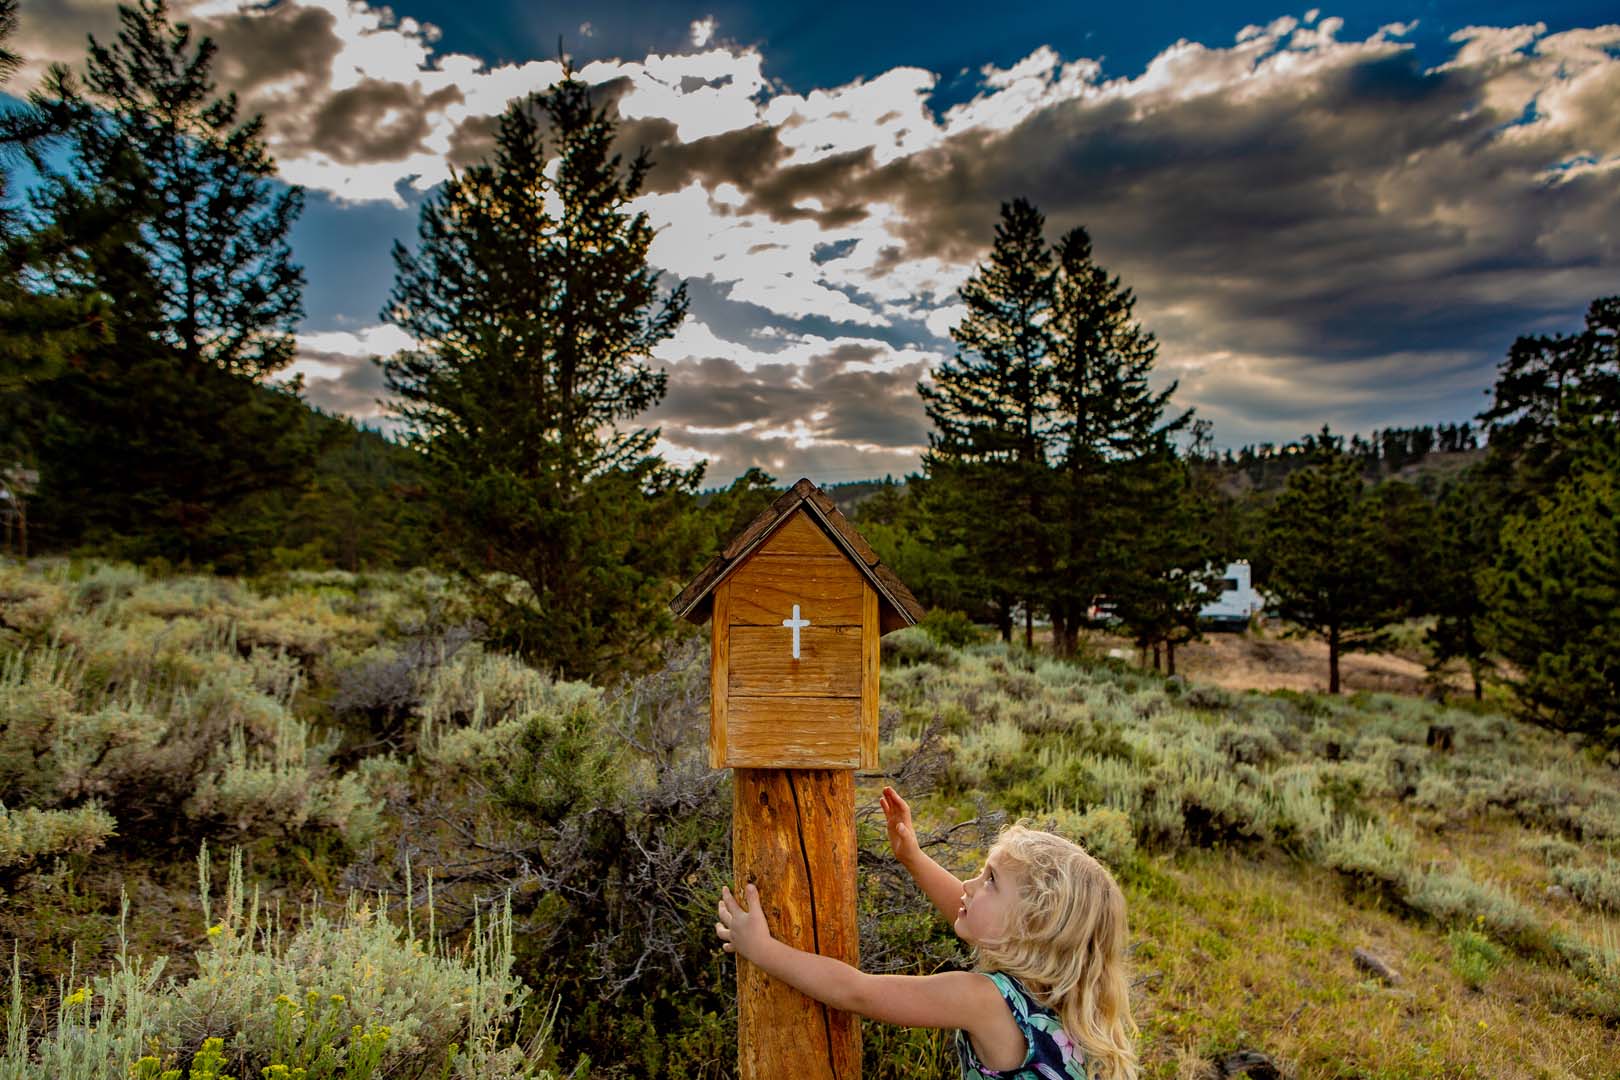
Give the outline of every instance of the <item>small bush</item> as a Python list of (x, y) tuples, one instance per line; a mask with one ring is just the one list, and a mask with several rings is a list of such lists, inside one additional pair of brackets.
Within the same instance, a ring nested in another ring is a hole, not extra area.
[[(473, 1080), (544, 1080), (555, 1075), (532, 1063), (549, 1056), (544, 1046), (519, 1054), (504, 1036), (529, 995), (512, 973), (510, 908), (486, 904), (464, 946), (454, 948), (432, 932), (432, 908), (423, 911), (425, 926), (415, 924), (409, 902), (405, 927), (352, 895), (339, 918), (309, 913), (289, 933), (261, 922), (264, 912), (244, 889), (239, 852), (233, 858), (220, 920), (208, 927), (193, 977), (163, 979), (165, 961), (144, 962), (121, 946), (111, 972), (65, 986), (51, 1027), (31, 1033), (24, 1020), (20, 966), (14, 955), (6, 1007), (5, 1053), (0, 1058), (0, 1079), (102, 1080), (107, 1077), (178, 1078), (187, 1060), (191, 1077), (293, 1077), (452, 1076)], [(204, 912), (210, 914), (208, 860), (204, 851), (200, 873)]]
[(1488, 930), (1499, 939), (1528, 952), (1539, 952), (1545, 948), (1545, 932), (1534, 914), (1500, 886), (1476, 881), (1463, 870), (1431, 869), (1413, 878), (1405, 898), (1408, 904), (1443, 924), (1465, 924)]
[(909, 627), (884, 636), (881, 642), (882, 661), (884, 665), (904, 668), (925, 665), (944, 665), (950, 663), (953, 657), (950, 647), (939, 643), (925, 630), (918, 627)]
[(1095, 806), (1082, 813), (1064, 809), (1055, 810), (1044, 824), (1047, 828), (1079, 844), (1100, 861), (1112, 869), (1119, 869), (1130, 863), (1136, 856), (1137, 847), (1131, 819), (1120, 811), (1106, 806)]
[(11, 812), (0, 802), (0, 873), (24, 867), (43, 857), (72, 853), (83, 854), (101, 847), (115, 832), (115, 823), (110, 815), (94, 804), (73, 809), (44, 811), (28, 808)]
[(1540, 858), (1549, 866), (1559, 866), (1571, 863), (1581, 857), (1583, 850), (1581, 846), (1557, 835), (1541, 833), (1529, 836), (1519, 841), (1517, 847)]
[(1283, 747), (1277, 736), (1264, 727), (1228, 723), (1221, 726), (1216, 732), (1217, 744), (1222, 754), (1234, 764), (1269, 765), (1279, 761), (1284, 755)]
[(963, 648), (983, 642), (987, 635), (977, 627), (966, 613), (959, 611), (948, 611), (938, 608), (927, 611), (918, 625), (938, 644), (953, 648)]
[(1338, 829), (1327, 834), (1320, 843), (1317, 859), (1323, 865), (1368, 883), (1398, 889), (1412, 877), (1415, 848), (1413, 837), (1404, 830), (1377, 822), (1349, 819), (1341, 822)]
[(1566, 888), (1577, 901), (1586, 906), (1603, 911), (1612, 912), (1620, 911), (1620, 864), (1612, 860), (1601, 866), (1585, 866), (1563, 865), (1553, 867), (1552, 878), (1555, 883)]
[(1502, 951), (1483, 934), (1474, 929), (1454, 929), (1447, 934), (1447, 941), (1451, 951), (1451, 968), (1471, 989), (1479, 990), (1493, 973), (1501, 966), (1503, 959)]

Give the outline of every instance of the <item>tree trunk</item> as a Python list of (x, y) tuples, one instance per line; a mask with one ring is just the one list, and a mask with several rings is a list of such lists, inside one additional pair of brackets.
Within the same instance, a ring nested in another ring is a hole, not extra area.
[(1483, 702), (1483, 691), (1481, 675), (1481, 665), (1477, 662), (1470, 660), (1469, 665), (1472, 683), (1473, 697), (1476, 702)]
[(1152, 646), (1153, 668), (1156, 673), (1161, 670), (1161, 651), (1160, 644), (1156, 642)]
[[(739, 769), (734, 770), (733, 891), (743, 898), (748, 881), (756, 884), (771, 934), (791, 946), (859, 965), (859, 938), (856, 917), (856, 845), (854, 821), (854, 774), (852, 770)], [(737, 957), (739, 1080), (771, 1080), (788, 1077), (816, 1080), (859, 1080), (862, 1071), (858, 1017), (824, 1006)]]
[(1166, 640), (1166, 657), (1167, 659), (1166, 674), (1173, 677), (1176, 673), (1175, 662), (1175, 642), (1172, 640)]
[(1025, 608), (1024, 635), (1024, 644), (1026, 650), (1033, 650), (1033, 607), (1026, 599)]
[(1328, 636), (1330, 673), (1329, 694), (1338, 694), (1340, 690), (1339, 657), (1340, 648), (1339, 631), (1337, 627), (1331, 627)]
[(1054, 604), (1051, 614), (1052, 632), (1052, 649), (1054, 656), (1061, 658), (1068, 658), (1074, 654), (1069, 646), (1068, 632), (1068, 620), (1065, 612), (1061, 604)]

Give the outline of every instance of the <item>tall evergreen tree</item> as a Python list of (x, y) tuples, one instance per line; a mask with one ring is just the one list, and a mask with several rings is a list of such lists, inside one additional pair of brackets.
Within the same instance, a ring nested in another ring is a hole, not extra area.
[(143, 554), (230, 565), (266, 538), (246, 535), (230, 510), (253, 493), (298, 483), (308, 475), (318, 449), (309, 439), (297, 382), (276, 388), (261, 381), (291, 362), (302, 299), (303, 272), (291, 262), (287, 233), (303, 202), (300, 190), (277, 185), (258, 117), (239, 122), (235, 95), (216, 96), (210, 74), (215, 47), (207, 38), (194, 42), (186, 24), (173, 24), (162, 0), (143, 0), (137, 7), (119, 7), (121, 30), (111, 45), (90, 38), (83, 84), (65, 67), (55, 66), (31, 101), (46, 130), (66, 139), (70, 163), (64, 171), (50, 170), (36, 206), (42, 229), (60, 237), (61, 256), (50, 265), (50, 289), (115, 297), (109, 343), (85, 351), (65, 373), (34, 388), (42, 478), (41, 501), (58, 542), (98, 541)]
[(396, 281), (383, 317), (410, 333), (419, 345), (382, 362), (413, 445), (422, 451), (447, 555), (479, 594), (497, 639), (572, 676), (598, 675), (638, 663), (666, 629), (668, 576), (683, 569), (678, 535), (684, 493), (694, 490), (702, 469), (673, 470), (653, 451), (657, 431), (623, 426), (663, 397), (667, 377), (648, 364), (651, 348), (674, 333), (687, 308), (684, 284), (663, 295), (646, 255), (654, 233), (644, 214), (629, 210), (651, 166), (644, 153), (627, 164), (611, 151), (617, 122), (592, 104), (588, 88), (571, 76), (541, 96), (512, 104), (500, 120), (493, 158), (454, 176), (423, 206), (417, 251), (395, 245)]
[(1337, 443), (1324, 432), (1315, 464), (1291, 475), (1268, 516), (1265, 534), (1271, 573), (1266, 584), (1284, 618), (1325, 640), (1329, 649), (1329, 693), (1339, 693), (1341, 654), (1348, 649), (1369, 647), (1376, 642), (1376, 633), (1401, 615), (1401, 601), (1389, 590), (1390, 570), (1376, 504), (1364, 488), (1359, 461), (1339, 451)]
[(1426, 562), (1430, 576), (1422, 592), (1425, 611), (1436, 619), (1426, 636), (1435, 671), (1455, 660), (1461, 660), (1468, 668), (1474, 700), (1483, 700), (1483, 677), (1491, 665), (1483, 631), (1488, 611), (1479, 583), (1481, 572), (1493, 562), (1502, 514), (1502, 494), (1493, 474), (1473, 468), (1441, 492), (1436, 504), (1431, 556)]
[(1620, 425), (1620, 295), (1593, 300), (1589, 307), (1581, 333), (1521, 336), (1513, 343), (1493, 385), (1491, 406), (1478, 417), (1489, 425), (1489, 445), (1494, 466), (1509, 468), (1517, 477), (1516, 485), (1524, 495), (1547, 494), (1568, 471), (1569, 452), (1584, 440), (1587, 429)]
[(1509, 516), (1502, 526), (1499, 550), (1492, 566), (1480, 576), (1490, 615), (1485, 627), (1485, 639), (1520, 671), (1514, 688), (1526, 716), (1556, 730), (1579, 733), (1610, 749), (1620, 749), (1620, 428), (1610, 427), (1572, 456), (1566, 476), (1531, 509)]
[[(107, 298), (98, 294), (44, 289), (41, 268), (61, 256), (60, 238), (54, 231), (30, 229), (11, 199), (10, 166), (32, 150), (31, 142), (38, 138), (39, 118), (25, 105), (12, 107), (0, 119), (0, 163), (8, 170), (0, 175), (0, 470), (33, 457), (24, 440), (20, 392), (29, 384), (60, 372), (74, 353), (105, 338)], [(0, 0), (0, 85), (10, 80), (24, 58), (5, 46), (17, 28), (17, 0)]]
[(1051, 437), (1051, 371), (1046, 330), (1052, 303), (1051, 253), (1044, 239), (1044, 215), (1022, 198), (1003, 204), (988, 263), (981, 265), (960, 290), (966, 316), (951, 332), (959, 351), (918, 387), (934, 429), (924, 463), (929, 480), (925, 505), (943, 547), (963, 551), (965, 563), (956, 576), (977, 579), (990, 599), (1004, 639), (1010, 637), (1013, 605), (1024, 604), (1027, 641), (1040, 582), (1051, 567), (1040, 530), (1049, 483), (1046, 449)]
[(1526, 716), (1562, 730), (1579, 731), (1613, 745), (1620, 744), (1620, 726), (1616, 726), (1613, 604), (1620, 587), (1613, 556), (1616, 479), (1620, 474), (1615, 431), (1620, 431), (1620, 295), (1592, 301), (1582, 331), (1577, 334), (1520, 336), (1510, 348), (1492, 391), (1492, 405), (1479, 418), (1489, 424), (1488, 455), (1478, 477), (1494, 511), (1480, 536), (1476, 582), (1484, 609), (1477, 630), (1484, 643), (1511, 661), (1517, 672), (1512, 685)]
[(1199, 611), (1219, 595), (1226, 554), (1216, 547), (1209, 522), (1216, 506), (1188, 460), (1176, 456), (1166, 444), (1159, 452), (1138, 457), (1115, 467), (1112, 471), (1117, 518), (1127, 526), (1115, 533), (1103, 557), (1126, 572), (1116, 575), (1107, 593), (1116, 615), (1142, 650), (1152, 650), (1157, 667), (1160, 646), (1164, 646), (1167, 674), (1175, 674), (1175, 648), (1201, 637)]
[[(1052, 437), (1060, 473), (1050, 516), (1051, 549), (1055, 552), (1046, 600), (1052, 615), (1056, 649), (1065, 656), (1074, 652), (1080, 621), (1096, 595), (1117, 593), (1142, 571), (1133, 565), (1140, 535), (1132, 524), (1150, 523), (1155, 511), (1140, 501), (1152, 491), (1164, 493), (1158, 509), (1171, 516), (1180, 502), (1177, 483), (1152, 482), (1131, 484), (1119, 471), (1132, 463), (1165, 456), (1170, 437), (1191, 422), (1191, 411), (1166, 422), (1163, 415), (1176, 384), (1155, 393), (1147, 380), (1158, 351), (1155, 339), (1134, 319), (1134, 294), (1094, 261), (1091, 239), (1083, 226), (1066, 232), (1057, 245), (1051, 317), (1046, 326), (1052, 364)], [(1163, 472), (1144, 468), (1137, 481)]]

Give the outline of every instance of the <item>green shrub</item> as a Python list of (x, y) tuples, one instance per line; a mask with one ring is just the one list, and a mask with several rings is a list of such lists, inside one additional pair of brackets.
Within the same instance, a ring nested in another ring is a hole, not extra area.
[[(27, 647), (5, 658), (0, 677), (0, 789), (29, 791), (36, 810), (67, 808), (90, 798), (124, 810), (118, 831), (133, 838), (147, 828), (152, 839), (173, 835), (174, 820), (189, 820), (220, 836), (290, 835), (306, 828), (330, 830), (354, 846), (364, 842), (376, 827), (376, 808), (356, 778), (334, 774), (327, 762), (333, 746), (314, 737), (309, 724), (292, 707), (302, 679), (279, 660), (259, 654), (220, 656), (181, 676), (182, 685), (165, 687), (158, 683), (123, 683), (123, 666), (105, 648)], [(106, 691), (109, 677), (118, 690)]]
[(1551, 870), (1554, 883), (1565, 887), (1576, 900), (1586, 906), (1609, 912), (1620, 911), (1620, 863), (1611, 860), (1600, 866), (1558, 865)]
[(1321, 864), (1367, 883), (1393, 889), (1401, 889), (1414, 875), (1415, 844), (1412, 835), (1403, 829), (1378, 822), (1351, 818), (1340, 822), (1337, 829), (1329, 832), (1321, 839), (1316, 857)]
[(1583, 854), (1583, 847), (1557, 835), (1541, 833), (1531, 835), (1520, 840), (1517, 846), (1521, 849), (1537, 856), (1549, 866), (1560, 866), (1573, 862)]
[(1432, 868), (1413, 877), (1405, 897), (1407, 903), (1443, 924), (1476, 926), (1492, 933), (1495, 937), (1527, 952), (1537, 952), (1546, 948), (1546, 933), (1536, 915), (1500, 886), (1477, 881), (1460, 869), (1447, 870)]
[(1123, 868), (1135, 858), (1137, 849), (1131, 819), (1120, 811), (1106, 806), (1094, 806), (1082, 813), (1060, 808), (1052, 812), (1043, 826), (1079, 844), (1100, 861), (1112, 869)]
[(44, 811), (28, 808), (11, 812), (0, 802), (0, 873), (24, 867), (43, 857), (70, 853), (83, 854), (100, 848), (115, 831), (115, 823), (110, 815), (94, 804), (67, 810)]
[[(178, 1065), (190, 1058), (190, 1077), (267, 1076), (345, 1077), (454, 1075), (472, 1080), (553, 1076), (530, 1062), (549, 1054), (542, 1044), (529, 1053), (515, 1052), (507, 1033), (530, 994), (512, 974), (512, 936), (510, 906), (491, 903), (476, 917), (464, 944), (455, 946), (434, 932), (431, 902), (421, 937), (390, 920), (387, 912), (351, 895), (338, 918), (307, 912), (290, 931), (260, 921), (267, 913), (245, 890), (239, 851), (233, 857), (219, 921), (209, 926), (191, 977), (163, 979), (166, 961), (146, 962), (130, 954), (121, 929), (121, 947), (109, 974), (68, 981), (49, 1030), (32, 1034), (25, 1022), (19, 960), (13, 956), (0, 1080), (100, 1080), (104, 1077), (180, 1075)], [(207, 850), (199, 861), (205, 918), (212, 918)]]
[(904, 668), (925, 665), (940, 665), (950, 662), (953, 656), (951, 648), (940, 643), (924, 629), (919, 627), (909, 627), (884, 636), (881, 642), (882, 661), (884, 665)]
[(1451, 968), (1471, 989), (1478, 990), (1503, 963), (1503, 955), (1500, 949), (1483, 934), (1474, 929), (1451, 930), (1446, 937), (1451, 951)]
[(976, 625), (966, 613), (935, 608), (926, 612), (919, 625), (934, 642), (952, 648), (961, 648), (980, 643), (988, 636)]

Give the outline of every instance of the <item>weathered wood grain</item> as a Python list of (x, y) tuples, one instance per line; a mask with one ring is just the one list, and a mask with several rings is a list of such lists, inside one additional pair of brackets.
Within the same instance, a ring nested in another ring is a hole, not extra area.
[(781, 555), (844, 556), (834, 542), (811, 518), (808, 512), (802, 509), (792, 514), (778, 529), (776, 529), (759, 549), (759, 554)]
[[(858, 966), (859, 958), (855, 886), (854, 774), (848, 770), (744, 769), (734, 773), (734, 892), (744, 897), (746, 882), (755, 882), (768, 926), (780, 941)], [(739, 958), (737, 962), (739, 1015), (739, 1080), (858, 1080), (861, 1074), (859, 1018), (825, 1007)]]
[(843, 555), (815, 556), (756, 553), (726, 581), (731, 589), (730, 621), (737, 625), (779, 626), (797, 603), (803, 617), (820, 626), (861, 626), (863, 590), (866, 586), (862, 574)]
[(857, 768), (863, 759), (860, 700), (852, 697), (808, 698), (756, 697), (732, 695), (729, 701), (724, 765), (735, 767), (824, 768)]
[(862, 652), (861, 709), (860, 726), (861, 730), (860, 767), (864, 769), (878, 768), (879, 694), (879, 679), (881, 655), (881, 636), (879, 628), (879, 606), (877, 591), (863, 582)]
[(730, 582), (722, 582), (716, 589), (714, 595), (715, 617), (711, 625), (711, 723), (709, 737), (710, 768), (718, 769), (725, 766), (727, 753), (729, 650), (729, 616)]
[(730, 694), (792, 696), (857, 696), (860, 691), (861, 669), (861, 630), (859, 626), (833, 627), (811, 626), (801, 629), (800, 656), (796, 661), (791, 654), (792, 630), (779, 626), (731, 626), (729, 633), (729, 677), (726, 685)]

